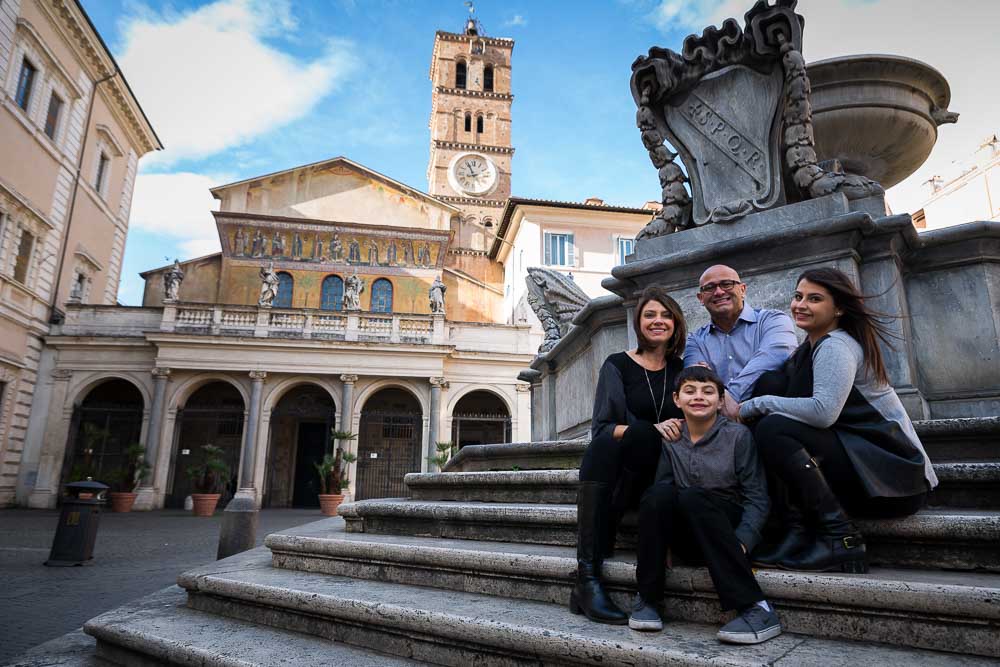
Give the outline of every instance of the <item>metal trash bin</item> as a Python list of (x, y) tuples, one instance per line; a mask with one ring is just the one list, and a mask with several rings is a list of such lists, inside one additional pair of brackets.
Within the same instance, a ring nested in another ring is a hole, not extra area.
[(43, 564), (47, 566), (78, 566), (87, 564), (92, 558), (102, 508), (105, 503), (105, 494), (109, 487), (89, 478), (85, 481), (75, 482), (66, 485), (66, 495), (63, 499), (59, 521), (48, 560)]

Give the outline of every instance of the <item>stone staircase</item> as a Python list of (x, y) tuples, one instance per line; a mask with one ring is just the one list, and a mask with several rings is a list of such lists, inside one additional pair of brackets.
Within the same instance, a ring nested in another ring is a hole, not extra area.
[[(759, 581), (782, 618), (787, 633), (758, 647), (720, 645), (713, 633), (724, 620), (706, 570), (678, 565), (668, 572), (666, 609), (670, 620), (663, 632), (645, 635), (620, 626), (603, 626), (571, 614), (566, 606), (575, 570), (575, 467), (587, 443), (572, 441), (466, 447), (440, 473), (407, 475), (411, 498), (362, 501), (341, 506), (341, 516), (267, 536), (265, 546), (181, 575), (177, 587), (91, 620), (84, 629), (98, 640), (98, 658), (118, 664), (343, 664), (549, 665), (794, 665), (903, 664), (912, 665), (997, 664), (1000, 646), (1000, 420), (980, 419), (917, 424), (942, 481), (930, 507), (905, 521), (864, 521), (874, 564), (868, 575), (758, 571)], [(604, 564), (609, 589), (621, 605), (634, 593), (633, 527), (626, 521), (615, 558)]]

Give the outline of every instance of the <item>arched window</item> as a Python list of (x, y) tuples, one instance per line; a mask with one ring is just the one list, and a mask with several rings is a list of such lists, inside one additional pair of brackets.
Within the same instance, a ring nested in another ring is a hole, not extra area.
[(483, 116), (479, 115), (476, 119), (476, 131), (480, 134), (484, 132), (484, 120)]
[(386, 279), (377, 279), (372, 286), (370, 312), (392, 313), (393, 290), (392, 283)]
[(486, 65), (484, 72), (484, 91), (490, 92), (494, 90), (494, 70), (492, 65)]
[(338, 276), (334, 275), (330, 275), (324, 278), (321, 288), (321, 299), (320, 308), (324, 310), (340, 311), (342, 308), (344, 285), (343, 280)]
[(472, 117), (470, 112), (466, 112), (464, 122), (464, 128), (466, 132), (471, 132), (472, 128)]
[(294, 281), (292, 276), (284, 271), (277, 274), (279, 279), (277, 293), (272, 306), (279, 308), (292, 308), (292, 302)]
[(460, 61), (456, 63), (456, 88), (462, 89), (466, 89), (467, 69), (466, 62)]

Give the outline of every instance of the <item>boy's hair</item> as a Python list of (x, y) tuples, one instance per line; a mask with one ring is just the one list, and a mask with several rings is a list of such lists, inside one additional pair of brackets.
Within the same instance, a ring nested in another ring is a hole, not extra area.
[(681, 388), (685, 382), (696, 382), (711, 383), (715, 385), (721, 397), (724, 392), (725, 388), (722, 380), (715, 372), (708, 368), (703, 366), (696, 365), (685, 368), (677, 374), (674, 386), (674, 392), (679, 393)]

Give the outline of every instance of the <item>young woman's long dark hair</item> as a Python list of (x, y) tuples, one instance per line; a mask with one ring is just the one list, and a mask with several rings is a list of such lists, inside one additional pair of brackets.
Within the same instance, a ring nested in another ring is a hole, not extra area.
[(861, 294), (848, 275), (838, 269), (825, 267), (806, 270), (799, 276), (797, 283), (806, 280), (822, 286), (828, 290), (833, 298), (835, 307), (843, 313), (839, 319), (839, 326), (856, 340), (861, 346), (869, 373), (881, 383), (890, 384), (879, 341), (893, 349), (891, 338), (899, 338), (878, 318), (883, 316), (871, 310), (864, 303), (865, 296)]
[(674, 327), (673, 333), (667, 342), (663, 357), (667, 360), (673, 357), (681, 357), (685, 348), (687, 333), (686, 323), (682, 310), (679, 305), (668, 293), (665, 288), (655, 285), (650, 285), (643, 290), (636, 304), (633, 320), (633, 326), (637, 340), (637, 350), (640, 355), (654, 348), (642, 333), (641, 326), (642, 312), (648, 302), (653, 301), (659, 302), (670, 312)]

